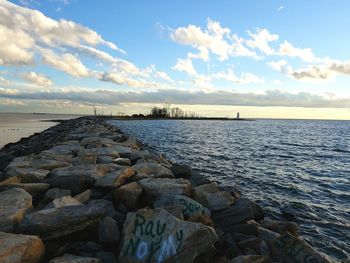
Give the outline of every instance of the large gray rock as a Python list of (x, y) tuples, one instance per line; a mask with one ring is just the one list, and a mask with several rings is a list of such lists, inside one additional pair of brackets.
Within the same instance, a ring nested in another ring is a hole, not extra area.
[(56, 168), (65, 167), (69, 165), (69, 163), (65, 161), (56, 160), (52, 159), (37, 159), (32, 161), (31, 166), (38, 169), (51, 170)]
[(130, 159), (126, 158), (117, 158), (113, 160), (113, 164), (114, 163), (118, 165), (122, 165), (129, 166), (131, 165), (131, 163)]
[(89, 257), (84, 257), (67, 254), (66, 254), (61, 257), (57, 257), (49, 261), (49, 263), (102, 263), (101, 259)]
[(15, 234), (0, 232), (0, 263), (39, 263), (43, 257), (45, 253), (45, 248), (43, 243), (38, 236), (34, 236)]
[(240, 198), (235, 201), (235, 204), (230, 207), (220, 211), (214, 212), (212, 216), (216, 226), (228, 231), (229, 231), (230, 227), (238, 224), (246, 222), (251, 219), (254, 219), (258, 221), (262, 220), (264, 217), (263, 213), (260, 207), (259, 207), (253, 202), (246, 198)]
[(201, 204), (194, 200), (188, 197), (181, 195), (162, 195), (161, 197), (157, 199), (154, 203), (154, 207), (157, 208), (176, 206), (180, 206), (182, 209), (182, 213), (185, 218), (188, 218), (194, 215), (209, 215), (210, 217), (210, 211), (201, 205)]
[(39, 235), (42, 239), (47, 240), (61, 237), (86, 228), (86, 227), (99, 221), (106, 212), (106, 209), (101, 206), (87, 205), (83, 205), (81, 206), (67, 206), (56, 208), (46, 209), (27, 215), (19, 226), (19, 231), (22, 233)]
[(24, 190), (20, 188), (13, 188), (0, 192), (0, 231), (12, 231), (15, 226), (22, 221), (24, 216), (26, 212), (32, 208), (32, 196)]
[(101, 177), (96, 181), (95, 185), (96, 187), (107, 188), (115, 188), (120, 186), (125, 183), (127, 179), (134, 175), (134, 170), (130, 167), (125, 167), (121, 166), (121, 169), (113, 171), (114, 172), (109, 173), (106, 175)]
[(76, 155), (81, 148), (80, 149), (80, 145), (77, 145), (73, 144), (71, 145), (59, 145), (55, 146), (48, 150), (43, 152), (47, 152), (51, 154), (66, 155)]
[(145, 193), (151, 198), (156, 198), (164, 194), (189, 196), (190, 194), (190, 185), (189, 181), (186, 180), (181, 178), (177, 179), (161, 178), (148, 178), (141, 180), (138, 182), (142, 187)]
[(128, 213), (126, 221), (123, 229), (124, 237), (122, 247), (119, 258), (121, 262), (193, 262), (196, 257), (205, 251), (216, 242), (217, 236), (213, 228), (197, 223), (189, 222), (178, 219), (162, 209), (141, 209), (134, 213)]
[(160, 164), (158, 163), (143, 163), (139, 164), (133, 165), (133, 167), (136, 173), (133, 179), (136, 181), (146, 178), (174, 178), (174, 176), (171, 171), (170, 169), (166, 168)]
[(306, 241), (302, 240), (287, 233), (274, 240), (272, 243), (272, 250), (274, 258), (287, 263), (302, 262), (311, 262), (328, 263), (332, 262), (331, 260), (311, 247)]
[(44, 199), (46, 202), (50, 202), (55, 199), (66, 196), (70, 196), (71, 195), (71, 191), (69, 189), (65, 189), (53, 188), (51, 189), (49, 189), (45, 194)]
[(224, 191), (220, 191), (216, 183), (212, 183), (208, 184), (204, 184), (196, 187), (194, 190), (193, 198), (204, 206), (208, 208), (212, 211), (216, 211), (224, 209), (228, 207), (233, 204), (235, 199), (232, 197), (230, 193)]
[(49, 174), (48, 170), (32, 168), (28, 167), (29, 168), (13, 167), (8, 167), (6, 171), (7, 178), (8, 177), (13, 177), (17, 176), (21, 178), (21, 182), (26, 183), (35, 183), (39, 182), (43, 179)]

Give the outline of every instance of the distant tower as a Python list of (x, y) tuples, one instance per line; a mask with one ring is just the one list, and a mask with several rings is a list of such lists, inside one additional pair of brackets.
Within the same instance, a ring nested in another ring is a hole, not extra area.
[(241, 113), (237, 112), (237, 117), (235, 118), (240, 119), (240, 114)]

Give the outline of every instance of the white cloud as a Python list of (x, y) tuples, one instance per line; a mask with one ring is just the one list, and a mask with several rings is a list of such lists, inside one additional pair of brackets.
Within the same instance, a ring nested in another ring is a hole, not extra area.
[(106, 73), (108, 72), (101, 74), (100, 79), (101, 81), (105, 81), (114, 83), (118, 85), (126, 85), (130, 87), (143, 88), (154, 88), (154, 83), (148, 82), (144, 80), (142, 80), (134, 79), (124, 75), (117, 72), (112, 72)]
[(280, 6), (277, 10), (279, 12), (283, 10), (284, 8), (284, 6)]
[(213, 78), (218, 79), (226, 80), (232, 82), (236, 84), (243, 84), (256, 83), (256, 84), (265, 82), (264, 81), (264, 80), (251, 73), (243, 73), (241, 77), (239, 77), (235, 75), (233, 70), (229, 68), (227, 72), (219, 72), (212, 75)]
[[(34, 41), (31, 36), (24, 32), (20, 30), (12, 30), (0, 24), (0, 65), (15, 65), (32, 64), (34, 54), (30, 49), (34, 46)], [(0, 7), (0, 17), (1, 15), (1, 5)]]
[(197, 54), (189, 53), (188, 56), (190, 58), (199, 58), (205, 61), (209, 61), (209, 52), (215, 54), (220, 61), (226, 60), (231, 56), (256, 56), (254, 52), (248, 52), (247, 48), (243, 46), (243, 43), (239, 41), (239, 39), (233, 36), (230, 29), (221, 26), (219, 22), (208, 19), (207, 27), (203, 31), (200, 27), (193, 25), (189, 25), (184, 27), (180, 27), (174, 30), (170, 35), (172, 40), (180, 44), (185, 45), (191, 46), (199, 51)]
[(57, 69), (65, 72), (75, 77), (86, 77), (90, 75), (88, 70), (81, 62), (78, 58), (71, 54), (67, 53), (60, 55), (55, 53), (50, 50), (42, 50), (42, 59), (44, 63), (49, 65)]
[(278, 61), (272, 61), (267, 63), (271, 68), (277, 71), (281, 72), (285, 72), (286, 70), (286, 68), (288, 64), (286, 60), (280, 60)]
[(297, 57), (301, 59), (306, 62), (314, 62), (316, 59), (311, 49), (310, 48), (306, 48), (302, 49), (303, 48), (297, 48), (293, 46), (290, 42), (286, 41), (283, 42), (285, 43), (280, 44), (278, 54), (282, 56)]
[(194, 67), (190, 58), (182, 59), (178, 58), (176, 64), (174, 67), (171, 68), (174, 70), (185, 72), (190, 75), (197, 75), (197, 72)]
[(247, 31), (251, 39), (247, 40), (247, 44), (249, 47), (258, 49), (267, 55), (271, 55), (275, 52), (269, 45), (270, 42), (278, 41), (279, 37), (277, 34), (272, 34), (266, 29), (257, 29), (257, 31), (255, 34), (250, 32), (251, 31)]
[(0, 76), (0, 86), (11, 86), (12, 84), (12, 82)]
[(22, 74), (22, 78), (30, 83), (34, 84), (39, 86), (46, 87), (52, 86), (52, 81), (46, 76), (45, 75), (34, 72), (30, 72)]
[(123, 103), (165, 103), (195, 105), (225, 105), (248, 106), (270, 106), (293, 107), (328, 108), (348, 108), (350, 103), (350, 98), (337, 98), (328, 94), (313, 94), (305, 92), (297, 93), (293, 93), (276, 90), (268, 90), (260, 93), (250, 92), (242, 92), (215, 90), (208, 91), (196, 90), (180, 90), (174, 89), (150, 91), (122, 91), (100, 90), (88, 90), (83, 92), (73, 89), (63, 92), (59, 90), (51, 89), (47, 91), (10, 93), (0, 89), (0, 98), (14, 100), (67, 101), (94, 105), (98, 104), (105, 105), (119, 105)]

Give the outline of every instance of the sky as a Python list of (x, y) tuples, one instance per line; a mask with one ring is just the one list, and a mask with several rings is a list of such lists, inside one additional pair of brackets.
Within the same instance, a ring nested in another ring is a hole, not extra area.
[(88, 0), (28, 0), (10, 1), (0, 0), (0, 112), (34, 112), (92, 114), (95, 106), (99, 112), (117, 114), (148, 113), (153, 105), (161, 106), (166, 103), (206, 116), (234, 117), (239, 110), (241, 117), (253, 118), (350, 119), (350, 15), (350, 2), (346, 0), (329, 1), (323, 0), (278, 0), (262, 1), (258, 0), (184, 1)]

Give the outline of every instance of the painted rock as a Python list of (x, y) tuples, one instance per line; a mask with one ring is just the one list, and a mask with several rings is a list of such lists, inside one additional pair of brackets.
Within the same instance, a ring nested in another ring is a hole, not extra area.
[(214, 229), (210, 227), (197, 223), (189, 222), (178, 219), (169, 213), (162, 209), (141, 209), (134, 213), (128, 213), (126, 221), (123, 230), (124, 237), (122, 247), (119, 258), (120, 262), (193, 262), (197, 256), (204, 252), (216, 242), (218, 238)]

